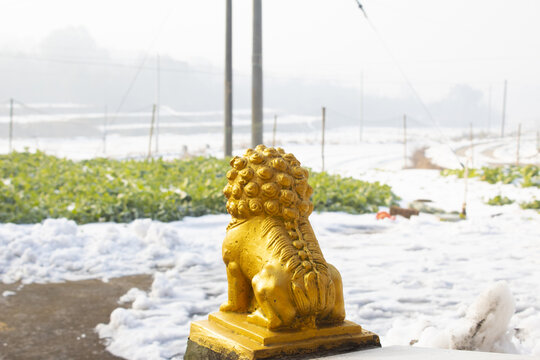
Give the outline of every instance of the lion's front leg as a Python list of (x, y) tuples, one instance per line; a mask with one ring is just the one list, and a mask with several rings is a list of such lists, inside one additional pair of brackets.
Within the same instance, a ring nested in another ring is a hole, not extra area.
[(220, 306), (220, 310), (222, 311), (243, 313), (248, 311), (249, 306), (252, 294), (251, 287), (248, 280), (242, 272), (239, 265), (234, 261), (229, 261), (226, 266), (228, 283), (228, 301)]

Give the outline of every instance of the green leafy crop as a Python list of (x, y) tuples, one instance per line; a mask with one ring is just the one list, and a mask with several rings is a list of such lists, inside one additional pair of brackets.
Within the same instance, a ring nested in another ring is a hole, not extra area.
[(315, 211), (343, 211), (355, 214), (373, 212), (378, 212), (378, 206), (390, 206), (395, 204), (401, 199), (393, 193), (390, 186), (386, 185), (381, 185), (379, 182), (371, 183), (359, 180), (349, 177), (344, 178), (338, 175), (330, 175), (326, 173), (311, 173), (309, 179), (314, 191), (312, 199)]
[(533, 201), (520, 204), (521, 208), (526, 209), (532, 209), (539, 210), (540, 212), (540, 200), (533, 200)]
[[(491, 168), (487, 167), (483, 167), (480, 169), (469, 169), (468, 177), (478, 177), (482, 180), (492, 184), (499, 183), (499, 182), (505, 184), (517, 183), (524, 187), (540, 187), (540, 170), (539, 166), (533, 165), (528, 165), (524, 166), (511, 166)], [(445, 176), (454, 175), (458, 176), (460, 179), (464, 177), (464, 169), (446, 169), (441, 171), (441, 175)]]
[(506, 205), (514, 203), (514, 200), (510, 199), (509, 198), (505, 196), (498, 195), (492, 198), (487, 201), (487, 204), (494, 206), (499, 206)]
[[(42, 152), (16, 152), (8, 155), (0, 155), (0, 222), (35, 223), (47, 218), (69, 218), (79, 223), (104, 222), (128, 222), (138, 218), (150, 218), (166, 222), (180, 219), (185, 216), (198, 216), (209, 214), (225, 213), (225, 198), (221, 192), (227, 181), (225, 175), (229, 168), (228, 160), (200, 157), (187, 160), (164, 161), (160, 159), (147, 161), (115, 160), (100, 158), (78, 162), (47, 155)], [(313, 201), (317, 211), (342, 211), (357, 213), (376, 211), (378, 206), (393, 204), (398, 199), (391, 191), (389, 186), (326, 174), (312, 173), (309, 181), (314, 189)]]
[(16, 153), (0, 157), (0, 216), (1, 222), (29, 223), (38, 222), (49, 217), (53, 218), (64, 217), (83, 223), (108, 221), (125, 222), (138, 218), (151, 218), (166, 221), (176, 220), (188, 215), (199, 215), (222, 212), (223, 202), (221, 190), (225, 181), (224, 176), (227, 167), (225, 162), (215, 159), (198, 158), (188, 161), (177, 161), (169, 162), (161, 160), (145, 161), (96, 159), (76, 162), (47, 155), (41, 152), (35, 153)]

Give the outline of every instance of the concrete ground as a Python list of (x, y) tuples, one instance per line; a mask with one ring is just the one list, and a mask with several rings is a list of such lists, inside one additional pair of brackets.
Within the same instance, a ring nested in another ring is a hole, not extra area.
[[(149, 288), (152, 282), (152, 275), (136, 275), (112, 279), (106, 283), (100, 280), (89, 280), (50, 284), (32, 284), (21, 286), (21, 284), (0, 284), (0, 360), (35, 359), (53, 359), (57, 360), (70, 359), (84, 360), (89, 359), (121, 359), (107, 352), (94, 330), (97, 323), (108, 323), (111, 312), (119, 306), (117, 300), (133, 286), (145, 290)], [(1, 296), (4, 291), (14, 291), (16, 295)]]

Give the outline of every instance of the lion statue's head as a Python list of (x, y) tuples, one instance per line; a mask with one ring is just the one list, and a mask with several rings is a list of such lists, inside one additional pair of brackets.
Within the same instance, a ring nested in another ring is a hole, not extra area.
[(261, 215), (282, 217), (286, 221), (294, 221), (300, 218), (307, 218), (313, 210), (313, 205), (310, 200), (313, 190), (308, 183), (308, 171), (299, 165), (300, 163), (293, 154), (287, 153), (281, 148), (273, 148), (259, 145), (254, 149), (248, 149), (242, 157), (235, 156), (230, 162), (232, 169), (227, 172), (228, 183), (224, 188), (223, 192), (227, 199), (226, 207), (229, 214), (235, 219), (248, 219), (252, 217)]

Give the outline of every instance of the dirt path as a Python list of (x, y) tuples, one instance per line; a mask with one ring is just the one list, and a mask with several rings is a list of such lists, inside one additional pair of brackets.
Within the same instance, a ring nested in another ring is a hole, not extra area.
[(433, 169), (442, 170), (443, 168), (431, 162), (431, 159), (425, 156), (425, 152), (426, 148), (421, 148), (423, 149), (416, 150), (412, 156), (411, 158), (412, 164), (413, 165), (409, 168), (416, 169)]
[[(149, 289), (152, 281), (152, 275), (137, 275), (112, 279), (107, 283), (97, 280), (89, 280), (51, 284), (28, 284), (17, 290), (20, 284), (0, 284), (0, 360), (35, 359), (53, 359), (57, 360), (70, 359), (84, 360), (89, 359), (119, 359), (106, 351), (93, 330), (98, 323), (107, 323), (111, 312), (118, 307), (117, 300), (131, 288)], [(1, 296), (5, 291), (14, 291), (16, 295)]]

